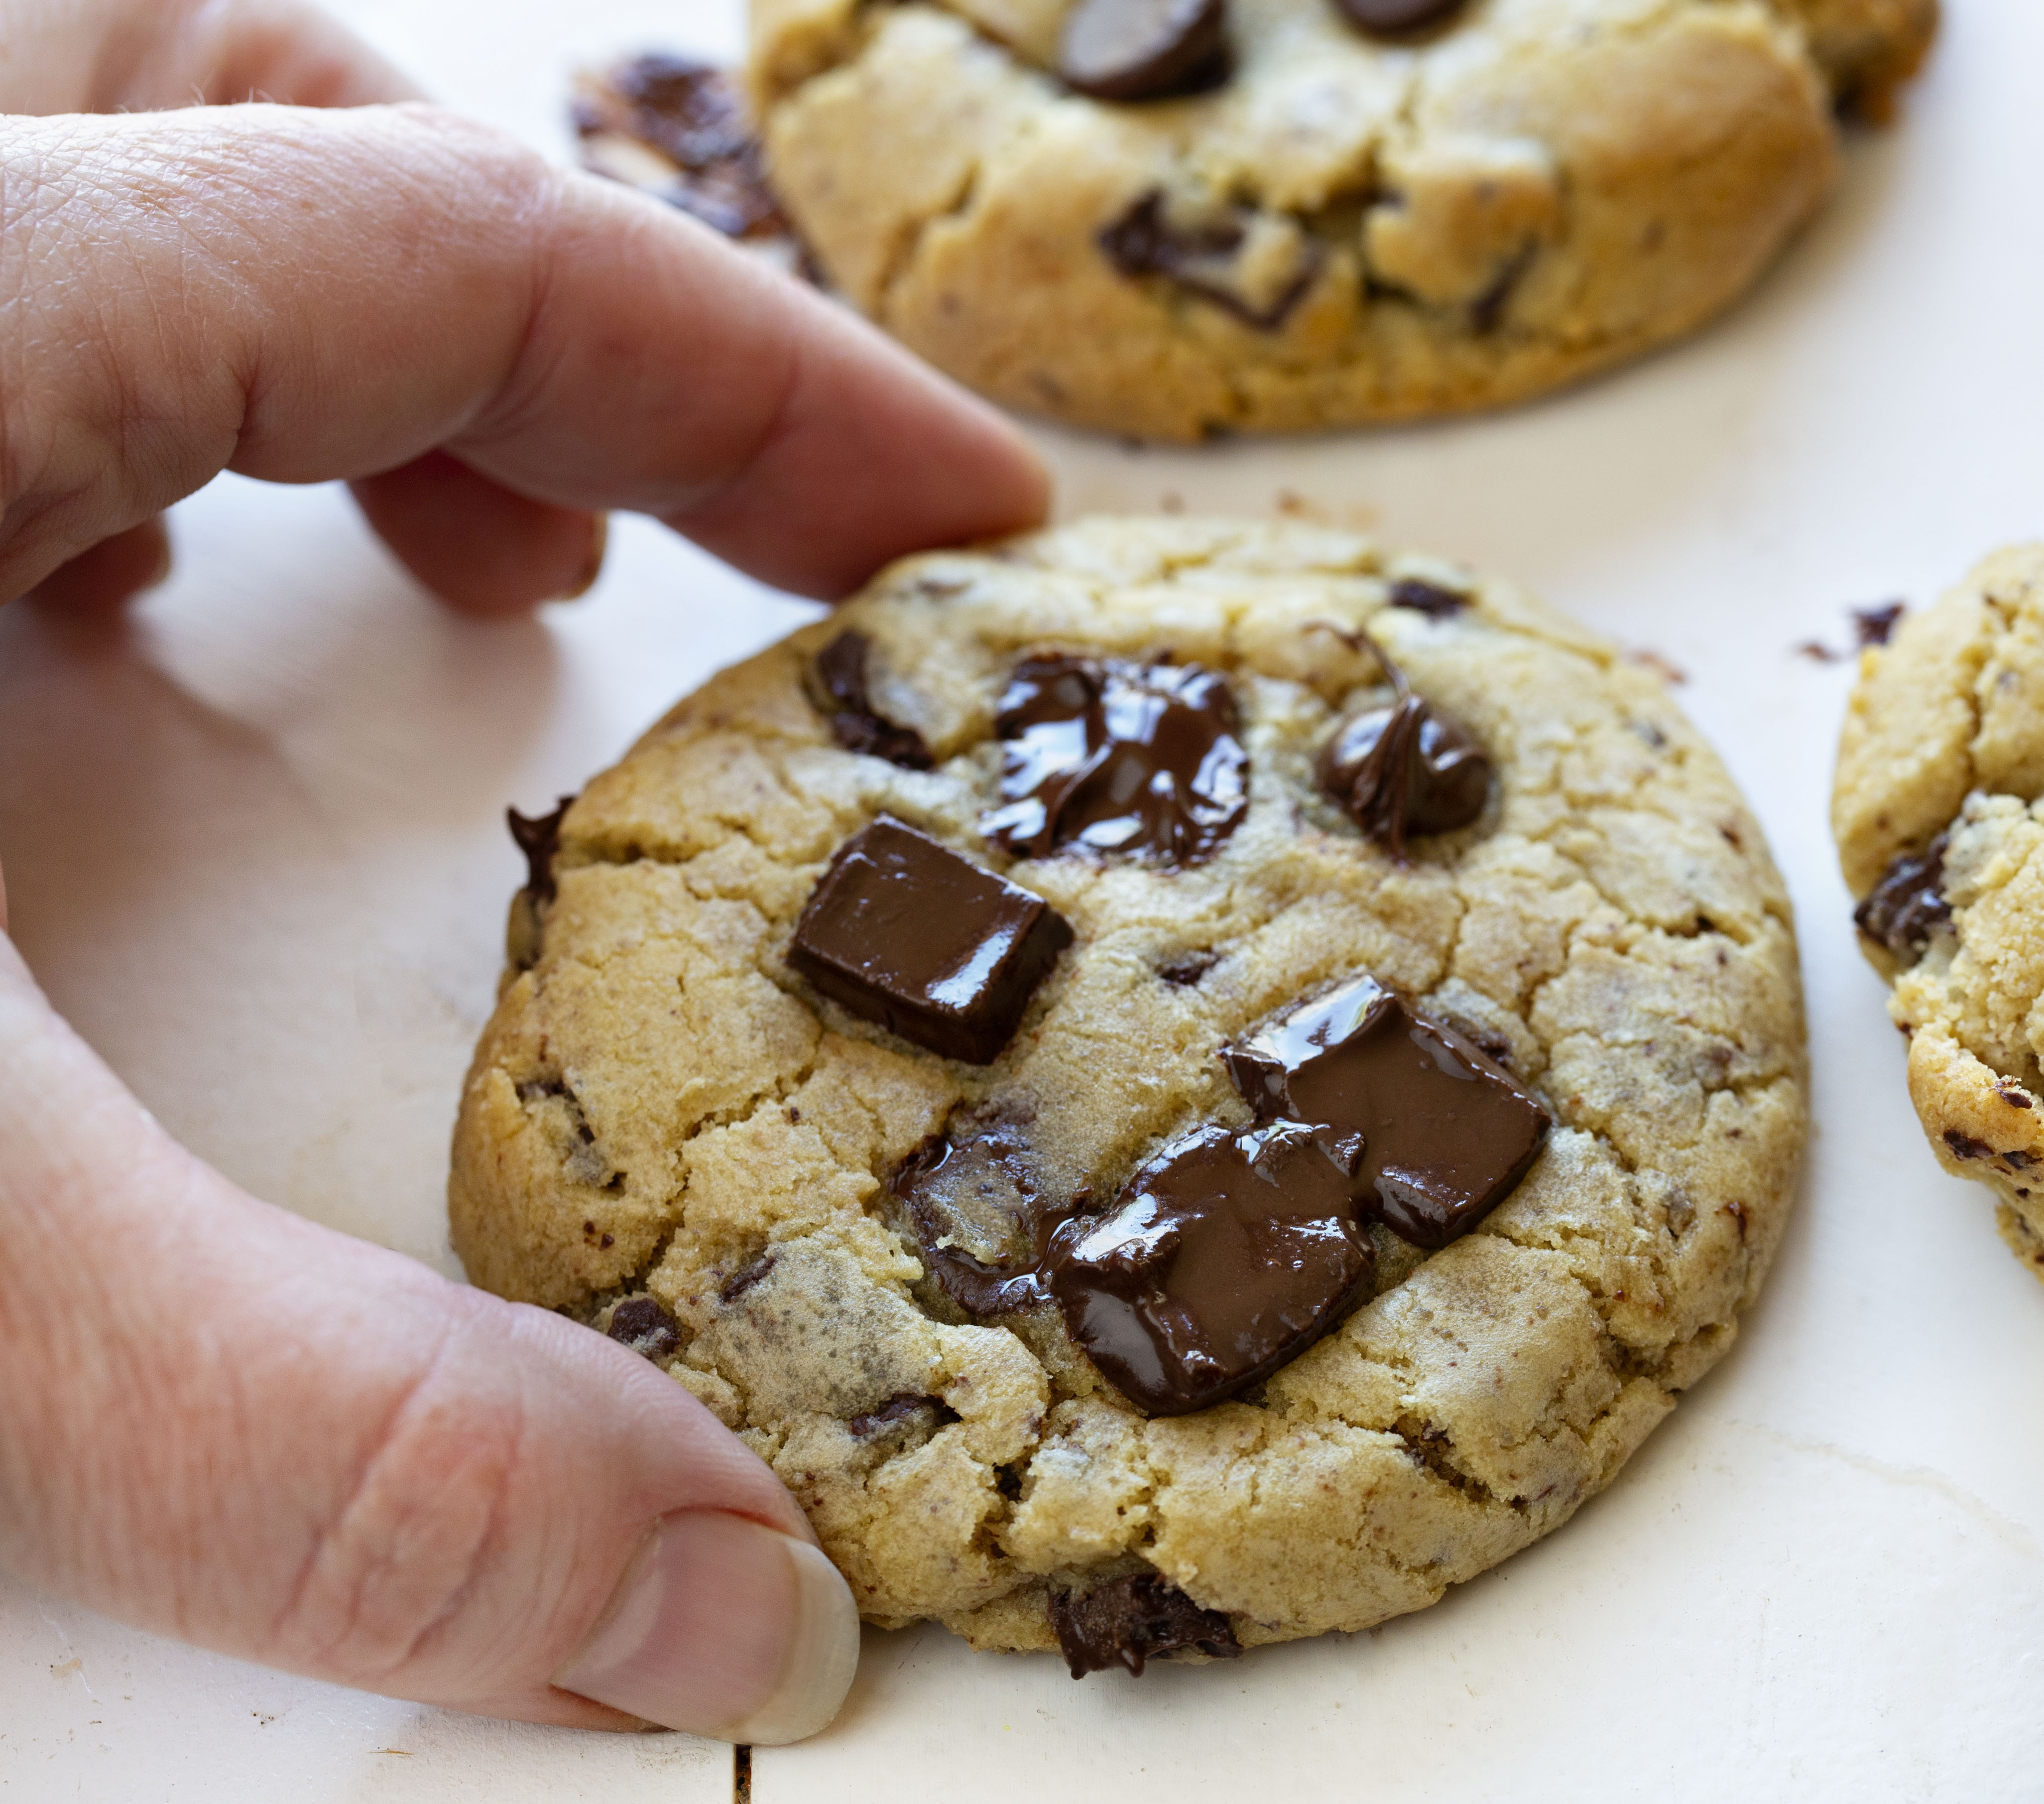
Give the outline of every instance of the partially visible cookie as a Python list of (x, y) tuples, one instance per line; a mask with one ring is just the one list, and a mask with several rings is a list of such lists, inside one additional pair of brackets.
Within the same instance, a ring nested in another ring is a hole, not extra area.
[(1107, 520), (898, 565), (836, 614), (708, 682), (563, 814), (521, 828), (532, 877), (513, 910), (511, 967), (464, 1091), (449, 1197), (456, 1247), (478, 1283), (574, 1314), (656, 1360), (774, 1464), (875, 1621), (937, 1617), (986, 1648), (1060, 1648), (1075, 1672), (1361, 1627), (1423, 1605), (1567, 1520), (1729, 1345), (1781, 1233), (1805, 1126), (1802, 1020), (1789, 907), (1751, 815), (1658, 681), (1512, 589), (1342, 533), (1217, 522)]
[(1865, 650), (1842, 737), (1833, 806), (1834, 831), (1867, 956), (1894, 984), (1888, 1011), (1909, 1037), (1908, 1089), (1932, 1148), (1947, 1170), (1983, 1181), (1996, 1193), (2003, 1237), (2040, 1279), (2044, 1279), (2044, 545), (1997, 552), (1931, 609), (1903, 621), (1887, 646)]
[(1003, 402), (1093, 428), (1168, 439), (1407, 418), (1501, 405), (1552, 389), (1694, 329), (1745, 291), (1824, 197), (1836, 173), (1835, 110), (1880, 114), (1931, 41), (1938, 0), (753, 0), (751, 75), (774, 190), (829, 281), (857, 306), (939, 367)]

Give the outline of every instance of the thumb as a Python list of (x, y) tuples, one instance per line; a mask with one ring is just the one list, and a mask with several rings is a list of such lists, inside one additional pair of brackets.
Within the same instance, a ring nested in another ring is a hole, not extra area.
[(259, 1204), (173, 1143), (48, 1006), (7, 940), (0, 937), (0, 1033), (10, 1079), (0, 1090), (0, 1564), (117, 1617), (229, 1653), (390, 1695), (532, 1721), (605, 1728), (647, 1722), (737, 1741), (792, 1741), (828, 1723), (850, 1685), (859, 1631), (851, 1596), (772, 1473), (678, 1384), (639, 1355), (570, 1321), (448, 1283), (413, 1262)]

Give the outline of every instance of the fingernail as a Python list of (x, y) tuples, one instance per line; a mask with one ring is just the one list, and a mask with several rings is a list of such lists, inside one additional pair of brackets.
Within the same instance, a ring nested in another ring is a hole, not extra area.
[(593, 587), (601, 575), (607, 551), (609, 521), (607, 514), (594, 515), (589, 555), (574, 584), (552, 599), (563, 602), (579, 599)]
[(839, 1712), (855, 1671), (860, 1638), (856, 1608), (845, 1581), (818, 1548), (747, 1519), (718, 1511), (687, 1510), (663, 1518), (640, 1549), (588, 1643), (554, 1678), (556, 1686), (656, 1725), (725, 1741), (773, 1745), (799, 1740), (824, 1727)]

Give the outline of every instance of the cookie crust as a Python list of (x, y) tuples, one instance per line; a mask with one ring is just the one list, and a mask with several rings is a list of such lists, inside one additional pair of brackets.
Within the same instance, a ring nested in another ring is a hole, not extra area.
[[(1304, 526), (1107, 520), (896, 566), (843, 610), (709, 682), (587, 789), (562, 822), (554, 897), (527, 929), (465, 1088), (449, 1192), (455, 1244), (478, 1283), (605, 1326), (620, 1299), (650, 1294), (677, 1325), (667, 1367), (787, 1481), (875, 1622), (938, 1617), (983, 1648), (1051, 1647), (1053, 1598), (1151, 1572), (1228, 1622), (1242, 1646), (1363, 1626), (1423, 1606), (1567, 1520), (1729, 1346), (1781, 1233), (1806, 1126), (1803, 1025), (1789, 906), (1755, 824), (1718, 763), (1650, 675), (1512, 588)], [(1473, 1233), (1429, 1256), (1381, 1230), (1374, 1297), (1244, 1398), (1185, 1416), (1147, 1420), (1104, 1383), (1047, 1310), (974, 1322), (928, 1280), (887, 1179), (956, 1110), (995, 1110), (1024, 1137), (1047, 1191), (1109, 1193), (1166, 1138), (1201, 1121), (1248, 1124), (1216, 1052), (1276, 1008), (1362, 969), (1491, 1044), (1550, 1105), (1556, 1125), (1531, 1173)], [(1174, 871), (1075, 853), (1010, 862), (977, 830), (999, 774), (991, 715), (1016, 658), (1045, 650), (1197, 661), (1231, 679), (1251, 759), (1247, 817), (1208, 862)], [(969, 1067), (920, 1052), (809, 992), (783, 960), (802, 903), (840, 841), (887, 812), (1044, 895), (1078, 935), (997, 1060)], [(1315, 754), (1346, 712), (1389, 694), (1370, 652), (1328, 626), (1367, 629), (1425, 694), (1480, 736), (1500, 773), (1485, 817), (1393, 862), (1319, 790)], [(847, 627), (868, 634), (873, 705), (923, 736), (936, 767), (920, 772), (840, 748), (804, 684), (816, 652)], [(1400, 579), (1468, 599), (1438, 614), (1389, 605)]]
[(1405, 419), (1505, 405), (1573, 381), (1693, 330), (1746, 290), (1823, 199), (1837, 173), (1836, 108), (1881, 114), (1934, 35), (1938, 0), (1473, 0), (1456, 20), (1416, 42), (1372, 40), (1345, 21), (1333, 0), (1230, 0), (1233, 75), (1216, 91), (1120, 106), (1075, 95), (1051, 73), (1068, 0), (921, 0), (881, 8), (857, 0), (753, 0), (751, 76), (775, 190), (830, 279), (854, 304), (937, 366), (1005, 403), (1085, 426), (1165, 440)]
[(1904, 621), (1888, 645), (1865, 651), (1842, 732), (1833, 801), (1833, 825), (1846, 880), (1856, 900), (1869, 895), (1897, 860), (1940, 844), (1940, 890), (1950, 914), (1915, 946), (1891, 947), (1862, 934), (1862, 948), (1892, 985), (1888, 1012), (1910, 1038), (1908, 1088), (1933, 1152), (1946, 1170), (1984, 1183), (1996, 1194), (2000, 1230), (2013, 1252), (2044, 1282), (2044, 545), (1997, 552), (1931, 608)]

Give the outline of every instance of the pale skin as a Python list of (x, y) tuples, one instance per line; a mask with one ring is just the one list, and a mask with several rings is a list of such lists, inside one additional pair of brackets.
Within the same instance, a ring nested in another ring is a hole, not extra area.
[[(829, 598), (900, 552), (1027, 527), (1045, 511), (1043, 473), (1011, 429), (843, 313), (640, 196), (555, 171), (486, 129), (420, 103), (406, 80), (320, 16), (282, 0), (0, 0), (0, 602), (57, 609), (116, 607), (167, 567), (163, 510), (225, 468), (282, 483), (348, 479), (371, 526), (428, 590), (464, 612), (513, 613), (586, 587), (600, 565), (605, 511), (640, 510), (774, 583)], [(541, 1722), (617, 1729), (641, 1720), (739, 1736), (778, 1698), (783, 1733), (806, 1733), (836, 1706), (821, 1679), (791, 1704), (774, 1687), (797, 1669), (824, 1578), (747, 1585), (744, 1553), (720, 1557), (716, 1608), (677, 1559), (647, 1677), (573, 1690), (665, 1523), (759, 1524), (806, 1548), (810, 1531), (770, 1471), (649, 1362), (568, 1321), (453, 1285), (405, 1258), (309, 1224), (251, 1197), (172, 1141), (44, 1000), (9, 939), (0, 891), (0, 1567), (124, 1620), (242, 1656), (405, 1698)]]

